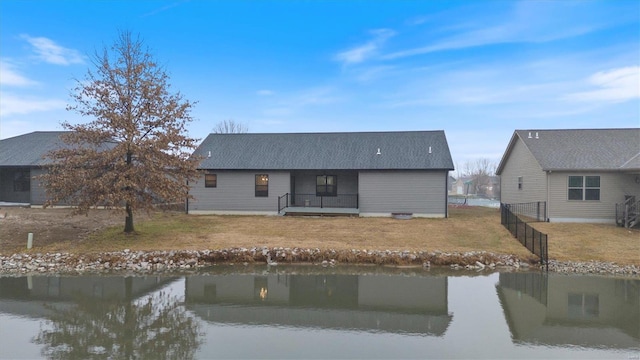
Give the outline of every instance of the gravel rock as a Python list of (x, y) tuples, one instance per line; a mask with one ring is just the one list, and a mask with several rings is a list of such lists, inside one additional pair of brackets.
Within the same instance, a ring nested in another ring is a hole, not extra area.
[[(244, 248), (235, 248), (215, 250), (187, 251), (133, 251), (126, 249), (122, 251), (93, 254), (52, 253), (40, 254), (23, 253), (6, 256), (0, 254), (0, 274), (61, 273), (75, 274), (91, 272), (126, 272), (143, 274), (176, 271), (190, 271), (220, 263), (267, 263), (272, 257), (283, 263), (311, 263), (326, 266), (369, 264), (396, 266), (414, 266), (428, 269), (439, 266), (447, 266), (455, 270), (484, 271), (516, 270), (525, 271), (546, 268), (540, 265), (528, 263), (516, 256), (481, 252), (447, 253), (442, 252), (375, 250), (360, 249), (342, 250), (328, 250), (297, 248), (275, 248), (255, 247), (250, 249)], [(619, 265), (607, 262), (562, 262), (551, 260), (548, 265), (548, 270), (552, 272), (636, 276), (640, 277), (640, 265)]]

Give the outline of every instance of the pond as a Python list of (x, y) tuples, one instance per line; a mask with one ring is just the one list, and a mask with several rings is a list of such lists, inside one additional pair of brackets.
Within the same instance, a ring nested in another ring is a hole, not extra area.
[(205, 272), (178, 276), (56, 276), (0, 277), (0, 358), (55, 358), (68, 359), (105, 358), (175, 358), (179, 359), (252, 358), (603, 358), (637, 359), (640, 352), (640, 279), (540, 273), (536, 272), (480, 273), (370, 267), (275, 266), (270, 267), (217, 266)]

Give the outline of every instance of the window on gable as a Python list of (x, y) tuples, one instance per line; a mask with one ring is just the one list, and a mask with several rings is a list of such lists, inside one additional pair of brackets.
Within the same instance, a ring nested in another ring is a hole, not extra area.
[(600, 176), (568, 176), (568, 200), (575, 200), (600, 201)]
[(268, 197), (268, 184), (269, 178), (267, 174), (256, 174), (255, 177), (255, 196), (258, 197)]
[(19, 171), (14, 174), (14, 176), (13, 187), (15, 192), (25, 192), (30, 190), (30, 172), (29, 170), (25, 170), (23, 171)]
[(208, 188), (216, 188), (217, 186), (217, 174), (207, 172), (209, 173), (205, 173), (205, 187)]
[(318, 175), (316, 183), (316, 196), (337, 196), (337, 176), (333, 175)]
[(523, 177), (521, 176), (520, 175), (517, 179), (517, 186), (518, 190), (522, 190), (523, 188)]

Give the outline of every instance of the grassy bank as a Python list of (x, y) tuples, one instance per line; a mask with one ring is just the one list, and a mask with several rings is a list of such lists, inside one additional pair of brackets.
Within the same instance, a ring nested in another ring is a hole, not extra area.
[[(31, 251), (88, 253), (114, 251), (125, 249), (138, 250), (199, 250), (262, 246), (269, 247), (289, 247), (346, 250), (350, 249), (434, 251), (451, 252), (484, 251), (499, 254), (512, 254), (525, 259), (533, 256), (500, 225), (499, 210), (474, 206), (474, 208), (452, 208), (448, 219), (422, 219), (398, 220), (387, 218), (338, 218), (255, 216), (198, 216), (175, 213), (157, 213), (136, 223), (137, 235), (123, 235), (121, 225), (109, 227), (96, 232), (84, 239), (67, 239), (47, 244)], [(562, 224), (539, 223), (533, 226), (549, 234), (550, 258), (563, 261), (608, 261), (623, 264), (640, 264), (640, 232), (608, 225)]]

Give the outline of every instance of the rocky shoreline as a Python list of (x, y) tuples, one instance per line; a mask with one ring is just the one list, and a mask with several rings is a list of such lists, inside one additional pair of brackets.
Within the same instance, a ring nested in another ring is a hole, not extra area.
[[(325, 250), (317, 249), (252, 247), (215, 250), (155, 251), (133, 251), (126, 249), (122, 251), (90, 254), (54, 253), (24, 253), (5, 256), (0, 254), (0, 275), (68, 274), (107, 273), (132, 273), (141, 275), (180, 271), (191, 271), (219, 264), (265, 264), (275, 266), (279, 264), (314, 264), (323, 266), (356, 265), (412, 266), (428, 269), (433, 267), (480, 272), (501, 270), (512, 271), (541, 269), (541, 265), (528, 259), (522, 259), (512, 255), (505, 255), (482, 252), (449, 253), (437, 252), (354, 250)], [(560, 262), (551, 260), (548, 267), (549, 272), (631, 276), (640, 276), (640, 267), (635, 265), (621, 265), (605, 262)]]

